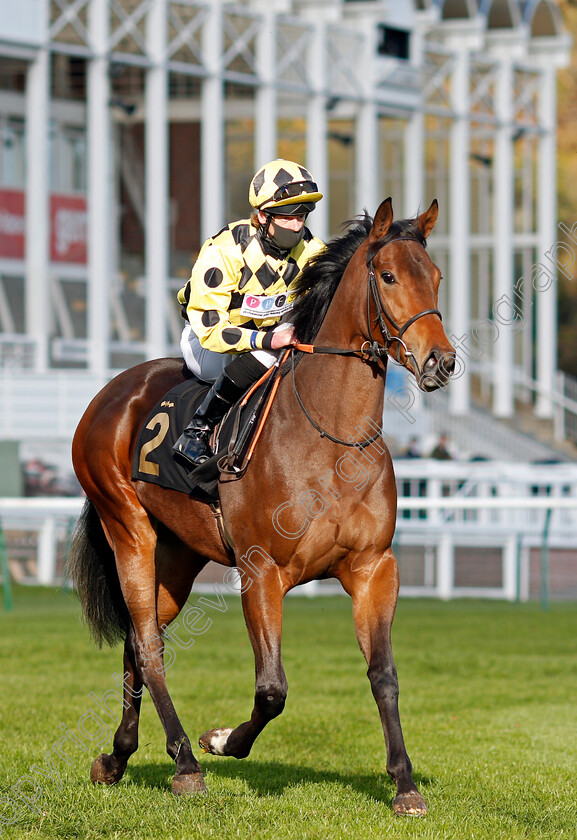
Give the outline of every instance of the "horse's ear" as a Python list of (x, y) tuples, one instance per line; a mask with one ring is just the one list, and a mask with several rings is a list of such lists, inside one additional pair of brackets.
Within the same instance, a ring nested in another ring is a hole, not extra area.
[(431, 232), (438, 218), (438, 202), (434, 198), (431, 204), (427, 211), (422, 214), (418, 217), (418, 226), (426, 240)]
[(375, 215), (372, 228), (369, 237), (369, 242), (375, 242), (381, 240), (388, 232), (393, 220), (392, 197), (387, 197), (380, 205)]

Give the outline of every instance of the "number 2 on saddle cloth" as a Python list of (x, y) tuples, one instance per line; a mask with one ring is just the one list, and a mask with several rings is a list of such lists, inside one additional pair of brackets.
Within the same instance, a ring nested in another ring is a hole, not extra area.
[(246, 470), (280, 382), (280, 365), (274, 365), (249, 390), (242, 400), (233, 407), (217, 427), (211, 444), (215, 454), (192, 472), (188, 472), (171, 457), (173, 444), (190, 421), (210, 387), (192, 376), (168, 392), (150, 413), (139, 434), (132, 469), (132, 479), (148, 482), (189, 494), (199, 492), (208, 495), (212, 499), (218, 499), (218, 478), (221, 473), (240, 477)]

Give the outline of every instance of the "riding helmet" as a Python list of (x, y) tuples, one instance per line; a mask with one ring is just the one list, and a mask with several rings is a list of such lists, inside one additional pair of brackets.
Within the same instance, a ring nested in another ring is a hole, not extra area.
[(315, 204), (323, 197), (310, 173), (306, 168), (294, 162), (282, 159), (277, 159), (262, 166), (256, 173), (251, 181), (249, 189), (249, 202), (254, 209), (277, 215), (294, 215), (308, 213), (315, 209)]

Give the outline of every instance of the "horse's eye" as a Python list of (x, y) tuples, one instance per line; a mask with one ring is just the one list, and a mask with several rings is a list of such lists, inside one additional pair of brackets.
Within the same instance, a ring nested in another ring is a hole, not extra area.
[(382, 281), (383, 279), (384, 283), (389, 285), (395, 283), (395, 277), (391, 272), (385, 271), (381, 273)]

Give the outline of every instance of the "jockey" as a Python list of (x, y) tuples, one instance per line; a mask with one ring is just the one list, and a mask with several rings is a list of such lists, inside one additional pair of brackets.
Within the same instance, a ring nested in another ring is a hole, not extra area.
[(322, 197), (310, 173), (303, 167), (291, 161), (279, 159), (262, 166), (252, 178), (249, 189), (249, 202), (253, 210), (250, 218), (231, 223), (203, 244), (188, 282), (177, 294), (186, 321), (181, 340), (181, 347), (186, 365), (199, 379), (213, 384), (189, 425), (174, 445), (174, 458), (188, 469), (201, 465), (211, 454), (208, 441), (216, 424), (233, 404), (276, 362), (281, 349), (296, 343), (293, 329), (285, 317), (292, 307), (292, 295), (296, 279), (307, 261), (325, 246), (304, 225), (308, 215)]

